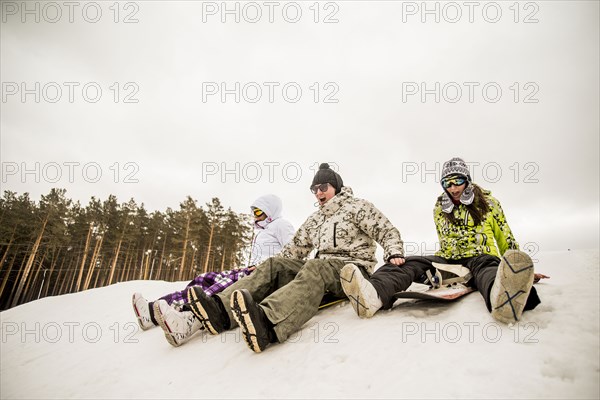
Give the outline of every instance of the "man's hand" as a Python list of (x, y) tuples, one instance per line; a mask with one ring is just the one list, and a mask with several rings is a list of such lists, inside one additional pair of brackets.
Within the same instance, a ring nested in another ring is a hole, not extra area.
[(395, 258), (391, 258), (389, 261), (389, 263), (400, 266), (401, 265), (405, 263), (405, 259), (401, 257), (397, 257)]

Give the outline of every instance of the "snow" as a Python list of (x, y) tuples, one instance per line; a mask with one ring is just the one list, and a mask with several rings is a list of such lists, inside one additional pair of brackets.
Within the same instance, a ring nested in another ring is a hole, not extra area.
[(321, 311), (287, 342), (269, 347), (264, 353), (255, 354), (248, 349), (236, 330), (217, 336), (200, 333), (182, 347), (174, 348), (167, 343), (160, 328), (139, 331), (130, 303), (132, 292), (139, 291), (151, 299), (185, 286), (183, 282), (132, 281), (74, 294), (42, 299), (0, 313), (1, 327), (1, 398), (366, 398), (599, 398), (599, 254), (597, 249), (538, 253), (536, 270), (552, 277), (536, 286), (543, 302), (537, 309), (527, 313), (519, 324), (511, 327), (497, 323), (489, 315), (479, 294), (474, 293), (454, 303), (444, 304), (403, 300), (392, 310), (377, 313), (371, 320), (358, 319), (348, 302)]

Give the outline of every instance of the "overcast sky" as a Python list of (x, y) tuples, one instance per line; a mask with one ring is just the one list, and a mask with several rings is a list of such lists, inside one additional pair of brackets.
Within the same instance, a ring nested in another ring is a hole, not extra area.
[(439, 171), (443, 161), (458, 155), (471, 164), (473, 179), (500, 200), (518, 242), (535, 250), (599, 247), (599, 2), (591, 1), (482, 2), (427, 2), (427, 11), (421, 2), (366, 1), (304, 2), (228, 2), (225, 11), (222, 2), (158, 1), (113, 2), (29, 3), (3, 1), (1, 32), (1, 134), (2, 190), (29, 192), (36, 201), (52, 187), (65, 187), (69, 197), (86, 205), (92, 195), (103, 199), (114, 193), (122, 203), (132, 197), (152, 211), (176, 208), (189, 194), (202, 205), (216, 196), (237, 212), (246, 212), (253, 199), (268, 192), (279, 195), (284, 200), (284, 213), (297, 228), (314, 209), (314, 198), (308, 189), (318, 162), (331, 162), (357, 197), (369, 199), (392, 220), (413, 252), (433, 252), (436, 240), (431, 208), (440, 192)]

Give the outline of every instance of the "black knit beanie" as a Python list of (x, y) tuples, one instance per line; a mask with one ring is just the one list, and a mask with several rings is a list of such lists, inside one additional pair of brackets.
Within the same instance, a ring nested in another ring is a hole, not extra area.
[(312, 181), (311, 188), (315, 185), (324, 183), (328, 183), (332, 185), (335, 189), (335, 194), (338, 194), (343, 186), (343, 181), (340, 175), (331, 169), (328, 163), (322, 163), (319, 168)]

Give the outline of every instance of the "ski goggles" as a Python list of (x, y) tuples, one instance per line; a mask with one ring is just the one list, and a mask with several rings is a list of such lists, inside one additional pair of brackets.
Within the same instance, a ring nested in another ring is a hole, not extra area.
[(312, 186), (310, 189), (313, 194), (316, 194), (318, 190), (319, 191), (324, 192), (328, 191), (329, 183), (323, 183), (321, 184), (317, 184)]
[(461, 176), (457, 176), (453, 177), (450, 177), (442, 179), (441, 184), (444, 189), (449, 189), (452, 185), (456, 186), (460, 186), (464, 184), (468, 181), (465, 177)]
[(259, 217), (263, 215), (264, 213), (261, 209), (257, 208), (252, 208), (252, 212), (255, 217)]

